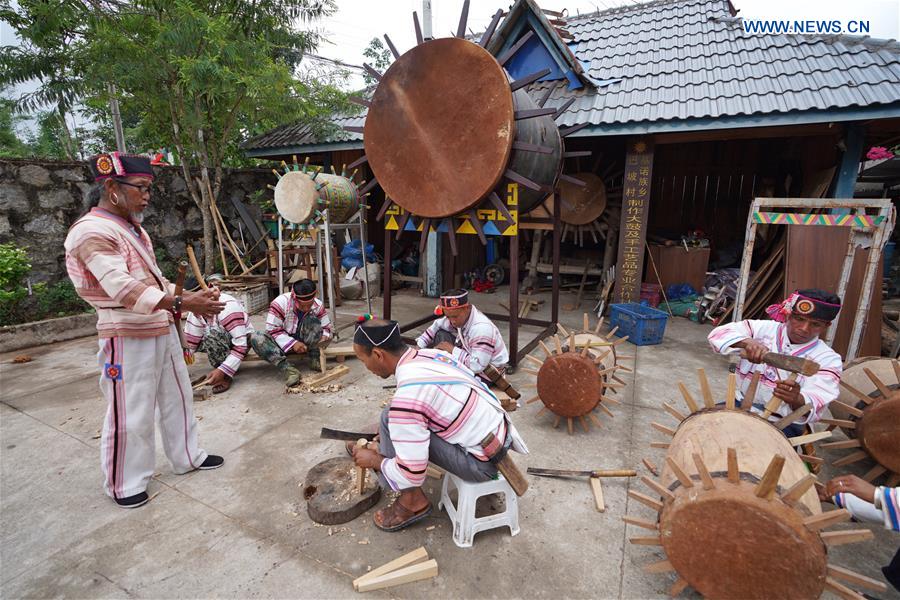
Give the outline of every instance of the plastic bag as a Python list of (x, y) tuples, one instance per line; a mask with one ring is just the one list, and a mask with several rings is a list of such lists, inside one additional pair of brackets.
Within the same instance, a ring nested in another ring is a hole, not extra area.
[(676, 300), (689, 296), (699, 294), (689, 283), (682, 283), (680, 284), (672, 284), (666, 287), (666, 296), (670, 302)]

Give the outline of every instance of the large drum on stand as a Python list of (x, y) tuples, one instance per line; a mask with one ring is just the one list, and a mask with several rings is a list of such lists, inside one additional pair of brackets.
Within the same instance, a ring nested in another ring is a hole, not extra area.
[(299, 170), (289, 172), (281, 176), (274, 190), (274, 198), (276, 209), (285, 220), (296, 225), (308, 225), (314, 222), (325, 208), (329, 208), (329, 220), (333, 223), (345, 223), (359, 210), (359, 197), (357, 187), (351, 180), (343, 176), (319, 172), (310, 174)]

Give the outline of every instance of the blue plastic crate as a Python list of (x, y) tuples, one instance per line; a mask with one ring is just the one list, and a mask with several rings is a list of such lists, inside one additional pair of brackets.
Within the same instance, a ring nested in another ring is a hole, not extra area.
[(663, 338), (668, 317), (667, 313), (653, 308), (635, 303), (610, 304), (610, 327), (619, 327), (615, 334), (618, 337), (629, 336), (628, 341), (639, 346), (659, 344)]

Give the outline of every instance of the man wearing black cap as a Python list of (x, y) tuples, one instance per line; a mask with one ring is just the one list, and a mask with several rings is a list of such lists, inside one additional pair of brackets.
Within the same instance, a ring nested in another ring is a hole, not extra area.
[(143, 214), (149, 203), (153, 174), (148, 157), (113, 152), (92, 157), (89, 163), (97, 185), (94, 191), (100, 202), (72, 226), (65, 241), (67, 271), (79, 296), (96, 308), (100, 341), (99, 361), (102, 371), (100, 386), (109, 406), (101, 435), (101, 463), (106, 493), (125, 509), (140, 506), (149, 500), (146, 489), (155, 469), (154, 414), (158, 412), (164, 450), (176, 473), (218, 468), (224, 461), (220, 456), (209, 455), (198, 446), (198, 425), (192, 411), (192, 389), (172, 314), (185, 310), (210, 318), (224, 308), (216, 290), (174, 294), (175, 286), (164, 278), (157, 265), (150, 238), (142, 228)]
[(396, 375), (396, 391), (389, 405), (382, 412), (377, 449), (355, 447), (352, 442), (347, 445), (358, 466), (376, 469), (381, 487), (401, 492), (394, 504), (376, 512), (373, 519), (376, 526), (384, 531), (396, 531), (424, 518), (431, 512), (431, 505), (421, 488), (426, 476), (426, 466), (431, 462), (466, 481), (477, 482), (489, 481), (497, 476), (497, 463), (503, 459), (509, 449), (526, 454), (528, 450), (508, 416), (493, 393), (471, 371), (443, 352), (431, 349), (411, 349), (402, 340), (396, 321), (370, 320), (359, 324), (354, 336), (354, 352), (369, 371), (383, 378)]
[(467, 290), (453, 289), (442, 293), (439, 306), (435, 310), (435, 314), (440, 316), (415, 340), (418, 348), (435, 348), (448, 352), (459, 362), (486, 381), (492, 382), (492, 378), (482, 375), (486, 368), (492, 365), (501, 375), (505, 370), (510, 357), (500, 332), (490, 319), (469, 302)]
[[(747, 320), (716, 327), (707, 338), (714, 351), (721, 353), (740, 352), (742, 357), (737, 369), (737, 375), (740, 383), (736, 398), (740, 403), (755, 372), (761, 373), (753, 407), (754, 412), (761, 412), (773, 396), (783, 401), (769, 420), (776, 421), (805, 404), (811, 404), (811, 409), (807, 415), (783, 430), (788, 436), (801, 434), (805, 425), (818, 421), (827, 405), (838, 397), (842, 366), (841, 357), (821, 339), (840, 310), (840, 299), (835, 295), (816, 289), (804, 289), (794, 293), (781, 303), (770, 306), (766, 312), (774, 320)], [(790, 373), (762, 363), (763, 356), (768, 352), (787, 354), (811, 360), (820, 365), (820, 370), (813, 376), (800, 375), (795, 382), (788, 381)]]
[(284, 375), (286, 386), (291, 387), (297, 385), (301, 378), (300, 372), (288, 362), (288, 354), (298, 354), (307, 356), (312, 368), (318, 368), (320, 350), (329, 343), (333, 335), (332, 323), (323, 302), (316, 297), (317, 291), (316, 283), (309, 279), (301, 279), (293, 284), (290, 292), (278, 296), (271, 303), (267, 317), (265, 333), (255, 332), (250, 335), (250, 345), (260, 357), (279, 368)]

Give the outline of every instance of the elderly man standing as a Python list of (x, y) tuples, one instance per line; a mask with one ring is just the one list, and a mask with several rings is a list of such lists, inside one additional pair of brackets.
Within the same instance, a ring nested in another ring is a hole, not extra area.
[(502, 375), (510, 358), (500, 331), (489, 318), (468, 301), (468, 291), (461, 289), (453, 289), (443, 293), (440, 298), (440, 304), (434, 312), (442, 317), (437, 319), (415, 340), (418, 347), (439, 349), (450, 353), (458, 362), (489, 383), (494, 381), (483, 372), (490, 364)]
[(143, 213), (149, 203), (153, 175), (149, 157), (112, 152), (89, 159), (99, 194), (99, 204), (72, 226), (65, 241), (67, 271), (79, 296), (96, 308), (98, 314), (100, 386), (108, 405), (101, 438), (101, 461), (106, 493), (124, 508), (134, 508), (149, 501), (146, 489), (155, 469), (155, 442), (154, 421), (157, 408), (164, 449), (176, 473), (219, 468), (225, 460), (198, 448), (198, 423), (193, 414), (191, 384), (172, 314), (182, 309), (208, 317), (219, 313), (225, 306), (215, 290), (175, 295), (174, 285), (167, 281), (158, 268), (149, 236), (142, 228)]

